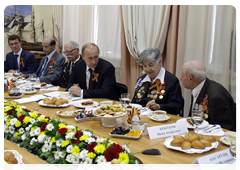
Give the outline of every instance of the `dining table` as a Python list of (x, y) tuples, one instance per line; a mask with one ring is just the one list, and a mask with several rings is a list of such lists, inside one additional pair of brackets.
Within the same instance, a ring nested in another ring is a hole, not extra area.
[[(74, 118), (70, 118), (60, 117), (57, 113), (57, 111), (71, 111), (79, 109), (73, 105), (69, 105), (68, 107), (59, 108), (53, 107), (45, 107), (38, 104), (38, 102), (31, 102), (22, 104), (30, 110), (36, 110), (40, 113), (46, 116), (54, 117), (68, 123), (69, 125), (73, 125), (78, 127), (83, 130), (88, 129), (92, 131), (97, 135), (101, 137), (110, 138), (110, 140), (114, 141), (121, 145), (128, 144), (129, 149), (133, 152), (135, 157), (139, 159), (144, 164), (192, 164), (195, 159), (213, 153), (229, 148), (230, 147), (220, 142), (219, 140), (221, 136), (216, 136), (216, 140), (220, 143), (217, 147), (210, 150), (206, 152), (200, 153), (195, 153), (191, 154), (167, 148), (164, 144), (167, 137), (155, 139), (150, 139), (148, 135), (141, 134), (140, 138), (136, 139), (117, 138), (110, 135), (110, 133), (114, 127), (107, 127), (103, 126), (101, 120), (93, 120), (78, 122)], [(29, 152), (6, 139), (4, 139), (4, 150), (16, 150), (22, 155), (24, 164), (48, 164), (48, 163)], [(168, 121), (160, 122), (151, 120), (148, 116), (144, 116), (140, 115), (140, 121), (148, 122), (148, 125), (145, 125), (145, 131), (147, 127), (159, 126), (169, 124), (174, 124), (178, 120), (184, 118), (179, 116), (167, 113), (167, 115), (172, 117)], [(125, 128), (129, 128), (129, 124), (127, 122), (127, 116), (122, 116), (124, 117), (118, 118), (117, 125)], [(161, 154), (159, 155), (147, 155), (142, 153), (143, 151), (149, 149), (158, 149)], [(102, 98), (92, 98), (92, 102), (93, 101), (99, 102), (108, 100), (110, 99)], [(44, 91), (37, 90), (37, 93), (31, 95), (42, 94), (47, 93)], [(27, 97), (32, 96), (28, 94), (23, 94), (22, 98)], [(115, 104), (120, 104), (119, 101), (110, 100)], [(63, 88), (59, 88), (60, 93), (66, 90)], [(193, 129), (188, 129), (190, 133), (194, 133)], [(224, 132), (229, 130), (223, 129)]]

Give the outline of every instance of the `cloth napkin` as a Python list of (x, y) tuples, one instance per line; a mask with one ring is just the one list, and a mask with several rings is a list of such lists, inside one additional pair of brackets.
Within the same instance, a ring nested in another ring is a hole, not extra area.
[(56, 91), (61, 87), (57, 86), (53, 86), (55, 87), (44, 88), (40, 88), (40, 91)]
[[(216, 126), (208, 130), (205, 129), (207, 129), (213, 126), (214, 125), (209, 125), (205, 128), (201, 129), (198, 130), (198, 134), (204, 135), (215, 136), (224, 136), (224, 132), (221, 127), (220, 125), (216, 125)], [(209, 131), (212, 131), (210, 133), (206, 133)], [(196, 129), (194, 130), (195, 132), (196, 134)], [(218, 128), (220, 129), (215, 129)], [(205, 130), (207, 131), (204, 131)]]
[(152, 110), (145, 107), (140, 110), (140, 115), (148, 115), (152, 113)]
[(13, 100), (19, 103), (20, 104), (24, 103), (28, 103), (37, 101), (41, 99), (43, 99), (47, 96), (45, 96), (41, 94), (42, 95), (36, 95), (26, 98), (19, 99), (17, 100)]
[(25, 83), (16, 87), (22, 92), (26, 89), (28, 89), (32, 88), (32, 86), (30, 82), (27, 82)]

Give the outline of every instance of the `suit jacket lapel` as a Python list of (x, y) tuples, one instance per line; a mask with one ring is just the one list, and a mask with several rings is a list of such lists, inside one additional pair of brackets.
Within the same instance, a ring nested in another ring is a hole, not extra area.
[[(101, 68), (100, 63), (100, 58), (97, 66), (94, 70), (94, 73), (92, 74), (97, 73), (99, 74), (98, 79), (99, 82), (100, 72)], [(93, 83), (93, 89), (95, 89), (97, 84), (96, 80), (94, 80)], [(94, 79), (94, 74), (93, 77)]]
[(203, 87), (202, 88), (200, 92), (196, 101), (196, 103), (200, 104), (203, 100), (206, 93), (206, 91), (210, 82), (210, 81), (207, 77)]

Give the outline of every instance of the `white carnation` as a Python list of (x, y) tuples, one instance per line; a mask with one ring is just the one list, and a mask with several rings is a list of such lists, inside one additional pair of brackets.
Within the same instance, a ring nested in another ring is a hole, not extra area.
[(47, 130), (52, 131), (54, 128), (53, 124), (48, 124), (46, 127)]
[(65, 137), (67, 139), (72, 139), (75, 134), (74, 132), (69, 132), (71, 133), (67, 133)]
[(15, 123), (19, 120), (16, 118), (12, 118), (14, 119), (11, 119), (9, 123), (13, 126), (15, 125)]
[(68, 145), (66, 149), (67, 153), (72, 153), (73, 146), (72, 145)]

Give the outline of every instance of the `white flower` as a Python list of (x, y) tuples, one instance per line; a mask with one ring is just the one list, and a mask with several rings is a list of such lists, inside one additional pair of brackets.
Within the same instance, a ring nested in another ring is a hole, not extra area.
[(127, 153), (127, 154), (131, 152), (129, 148), (128, 149), (127, 145), (122, 145), (122, 147)]
[(31, 130), (30, 132), (30, 136), (36, 136), (35, 130)]
[(46, 127), (47, 130), (52, 131), (54, 128), (53, 124), (48, 124)]
[(37, 142), (39, 141), (35, 138), (32, 138), (30, 142), (30, 145), (34, 144), (33, 143), (33, 142)]
[(39, 143), (43, 143), (44, 139), (44, 138), (47, 136), (43, 134), (39, 136), (38, 137), (38, 141)]
[(69, 132), (71, 133), (67, 133), (65, 137), (67, 139), (72, 139), (75, 134), (74, 132)]
[(105, 156), (101, 155), (97, 157), (97, 163), (99, 164), (107, 162), (105, 158)]
[(5, 123), (4, 126), (4, 132), (6, 132), (7, 134), (8, 128), (8, 127)]
[(71, 154), (69, 154), (68, 156), (67, 154), (66, 161), (67, 161), (71, 163), (72, 163), (74, 158), (75, 158), (75, 156)]
[(36, 120), (32, 118), (31, 120), (30, 118), (30, 123), (33, 124), (37, 121)]
[(85, 142), (87, 142), (88, 144), (92, 144), (91, 143), (96, 141), (94, 138), (90, 137), (86, 139)]
[(32, 126), (32, 124), (29, 125), (29, 126), (25, 128), (26, 131), (30, 131), (30, 130)]
[(12, 126), (9, 126), (9, 133), (13, 134), (15, 130), (16, 129)]
[(54, 154), (54, 156), (55, 160), (59, 160), (60, 158), (60, 151), (56, 151)]
[(60, 152), (60, 156), (61, 158), (65, 158), (66, 153), (62, 152)]
[(92, 135), (92, 133), (87, 131), (83, 131), (83, 135), (91, 137)]
[(87, 156), (88, 152), (89, 151), (85, 149), (81, 151), (79, 155), (79, 158), (83, 160), (85, 160)]
[(68, 145), (66, 149), (66, 150), (68, 153), (72, 153), (73, 146), (72, 145)]
[(36, 136), (38, 136), (40, 134), (41, 130), (40, 126), (39, 128), (38, 126), (34, 131)]
[(14, 119), (11, 119), (9, 123), (13, 126), (15, 125), (15, 123), (19, 120), (16, 118), (12, 118)]
[(7, 121), (9, 117), (9, 115), (7, 115), (4, 119), (4, 121)]
[(27, 134), (23, 134), (21, 137), (21, 138), (23, 141), (27, 138)]
[(85, 168), (83, 162), (80, 162), (79, 166), (78, 164), (78, 169), (76, 170), (85, 170)]
[(42, 152), (48, 152), (49, 150), (49, 149), (48, 145), (44, 144), (42, 147)]
[(76, 129), (76, 127), (72, 125), (67, 125), (66, 128), (69, 129)]
[(104, 142), (105, 138), (98, 138), (96, 142), (99, 143), (99, 142), (102, 143)]
[(56, 146), (60, 147), (64, 141), (64, 140), (61, 139), (56, 141)]
[(75, 164), (79, 164), (79, 158), (75, 156), (74, 157), (72, 160), (72, 163)]
[(19, 133), (23, 134), (25, 132), (24, 128), (20, 128), (19, 131)]
[(84, 164), (92, 164), (92, 159), (89, 157), (88, 156), (84, 162)]

